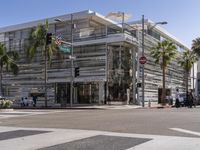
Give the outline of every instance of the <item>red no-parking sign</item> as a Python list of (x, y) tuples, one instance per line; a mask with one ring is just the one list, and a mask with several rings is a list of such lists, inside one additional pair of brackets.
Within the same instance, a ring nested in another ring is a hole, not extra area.
[(140, 64), (144, 64), (148, 61), (147, 60), (145, 56), (141, 56), (139, 59)]

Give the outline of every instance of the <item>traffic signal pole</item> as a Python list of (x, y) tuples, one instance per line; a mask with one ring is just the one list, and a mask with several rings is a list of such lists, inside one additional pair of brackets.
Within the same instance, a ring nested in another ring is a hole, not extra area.
[(45, 51), (45, 107), (47, 108), (48, 107), (47, 100), (47, 47), (50, 43), (51, 45), (52, 39), (52, 33), (47, 33), (46, 36)]
[(73, 54), (73, 14), (71, 14), (71, 75), (70, 90), (70, 107), (72, 107), (73, 103), (73, 89), (74, 75), (73, 69), (74, 69)]
[[(144, 100), (144, 83), (145, 85), (144, 80), (144, 64), (140, 64), (142, 65), (142, 107), (146, 106), (145, 105)], [(144, 15), (142, 15), (142, 57), (144, 57)]]

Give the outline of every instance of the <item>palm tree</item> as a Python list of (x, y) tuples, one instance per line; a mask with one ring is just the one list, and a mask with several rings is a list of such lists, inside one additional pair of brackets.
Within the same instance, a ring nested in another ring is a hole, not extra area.
[[(27, 57), (29, 61), (32, 61), (34, 56), (35, 56), (39, 49), (44, 55), (45, 60), (45, 64), (44, 69), (45, 71), (44, 85), (45, 87), (45, 107), (47, 107), (47, 61), (51, 62), (51, 60), (53, 53), (56, 49), (55, 43), (53, 43), (49, 45), (46, 44), (48, 29), (49, 24), (47, 19), (45, 25), (39, 25), (34, 29), (31, 32), (29, 38), (29, 44), (27, 50)], [(48, 60), (47, 58), (48, 56)]]
[(18, 59), (18, 53), (13, 51), (9, 51), (8, 53), (4, 44), (0, 43), (0, 95), (4, 96), (3, 95), (2, 88), (3, 87), (2, 83), (4, 67), (5, 66), (6, 71), (7, 71), (11, 70), (15, 76), (16, 75), (17, 75), (19, 70), (18, 66), (15, 61)]
[(199, 57), (200, 55), (200, 38), (196, 38), (196, 39), (191, 42), (193, 42), (192, 45), (192, 49)]
[(179, 61), (178, 62), (185, 71), (185, 75), (186, 87), (186, 94), (188, 91), (188, 80), (191, 69), (194, 63), (198, 60), (197, 56), (193, 51), (187, 50), (185, 51), (184, 51)]
[(167, 67), (176, 56), (177, 52), (177, 48), (176, 47), (172, 42), (165, 40), (164, 41), (158, 42), (157, 46), (153, 47), (151, 50), (151, 56), (155, 59), (155, 63), (160, 65), (160, 66), (162, 70), (162, 74), (163, 80), (162, 78), (163, 83), (161, 102), (163, 104), (165, 104), (165, 94), (166, 96), (165, 89), (165, 72)]

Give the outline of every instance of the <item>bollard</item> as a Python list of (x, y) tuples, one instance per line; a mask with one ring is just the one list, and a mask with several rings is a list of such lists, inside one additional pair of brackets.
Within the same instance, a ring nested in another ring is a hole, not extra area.
[(148, 102), (148, 107), (151, 107), (151, 103), (150, 98)]

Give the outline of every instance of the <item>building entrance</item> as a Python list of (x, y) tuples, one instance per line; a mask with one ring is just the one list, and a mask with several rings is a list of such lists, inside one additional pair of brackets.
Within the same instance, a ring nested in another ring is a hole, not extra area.
[[(74, 83), (73, 90), (73, 104), (92, 104), (99, 103), (99, 83), (95, 83), (91, 82), (92, 83)], [(70, 83), (56, 83), (55, 91), (56, 103), (60, 103), (63, 107), (70, 104)]]
[(99, 84), (97, 83), (77, 83), (75, 89), (76, 87), (75, 93), (76, 91), (75, 95), (77, 98), (77, 103), (80, 104), (91, 104), (98, 103), (99, 99)]
[(56, 103), (60, 103), (62, 105), (60, 106), (65, 106), (70, 103), (70, 83), (56, 83), (55, 91), (56, 93), (55, 92), (56, 98)]

